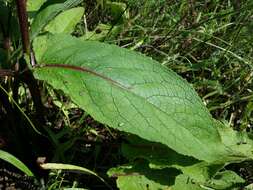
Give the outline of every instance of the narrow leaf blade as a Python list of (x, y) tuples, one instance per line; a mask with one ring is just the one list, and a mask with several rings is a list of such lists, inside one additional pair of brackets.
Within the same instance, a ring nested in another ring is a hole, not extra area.
[(76, 171), (82, 173), (96, 176), (98, 178), (107, 185), (108, 185), (103, 178), (102, 178), (94, 172), (86, 168), (74, 165), (69, 164), (53, 163), (44, 163), (46, 164), (41, 164), (40, 167), (46, 170), (61, 170)]
[(31, 172), (32, 171), (28, 169), (26, 165), (19, 160), (19, 159), (7, 152), (2, 150), (0, 150), (0, 159), (1, 159), (11, 164), (23, 172), (27, 175), (29, 176), (33, 176), (35, 175)]

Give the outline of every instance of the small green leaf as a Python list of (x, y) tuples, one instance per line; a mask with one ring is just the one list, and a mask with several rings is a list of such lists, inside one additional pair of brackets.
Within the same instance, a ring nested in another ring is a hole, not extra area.
[(45, 30), (50, 32), (54, 34), (59, 33), (71, 33), (73, 32), (76, 25), (80, 20), (84, 13), (84, 8), (82, 7), (77, 7), (68, 10), (61, 13), (52, 20), (45, 28)]
[(26, 4), (27, 2), (27, 11), (35, 11), (39, 10), (39, 9), (42, 5), (45, 1), (46, 3), (46, 0), (27, 0)]
[(207, 186), (218, 190), (219, 189), (221, 190), (231, 188), (240, 184), (246, 183), (245, 182), (245, 180), (243, 179), (234, 172), (232, 171), (224, 171), (216, 174), (213, 179), (209, 182), (210, 183), (205, 185)]
[(0, 150), (0, 159), (1, 159), (11, 164), (23, 172), (27, 175), (30, 176), (34, 176), (34, 174), (28, 169), (26, 165), (19, 160), (19, 159), (7, 152), (2, 150)]
[(121, 30), (122, 26), (115, 26), (103, 24), (99, 24), (94, 30), (94, 31), (87, 32), (84, 36), (80, 37), (79, 39), (89, 40), (102, 41), (106, 39), (108, 40), (118, 35)]
[(248, 185), (243, 189), (246, 190), (253, 190), (253, 183), (252, 183)]
[(68, 0), (63, 3), (59, 4), (53, 4), (47, 7), (38, 13), (34, 19), (31, 26), (31, 35), (30, 33), (31, 40), (35, 40), (34, 39), (44, 28), (47, 24), (59, 14), (64, 11), (76, 6), (77, 5), (83, 1), (81, 0)]
[(228, 146), (230, 150), (229, 151), (231, 152), (230, 159), (236, 161), (234, 162), (239, 162), (244, 160), (247, 159), (251, 159), (253, 158), (252, 154), (253, 146), (253, 142), (251, 138), (250, 139), (246, 131), (236, 131), (231, 128), (231, 127), (224, 124), (222, 124), (219, 122), (216, 123), (216, 125), (222, 142), (227, 148)]
[(129, 18), (129, 14), (127, 9), (127, 5), (124, 3), (120, 2), (116, 2), (106, 1), (105, 6), (105, 8), (110, 14), (113, 19), (112, 23), (113, 22), (115, 24), (123, 24), (125, 19)]

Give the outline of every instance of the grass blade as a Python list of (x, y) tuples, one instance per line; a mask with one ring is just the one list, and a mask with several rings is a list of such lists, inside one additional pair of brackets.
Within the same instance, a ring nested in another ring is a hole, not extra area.
[(103, 182), (109, 187), (111, 188), (109, 184), (102, 178), (99, 176), (94, 172), (86, 168), (74, 165), (67, 164), (55, 163), (45, 163), (40, 165), (42, 169), (49, 170), (67, 170), (69, 171), (82, 173), (96, 176), (98, 178)]
[(17, 158), (9, 153), (5, 151), (1, 150), (0, 151), (0, 159), (1, 159), (11, 164), (23, 172), (27, 175), (30, 176), (34, 176), (34, 174), (28, 169), (26, 165)]

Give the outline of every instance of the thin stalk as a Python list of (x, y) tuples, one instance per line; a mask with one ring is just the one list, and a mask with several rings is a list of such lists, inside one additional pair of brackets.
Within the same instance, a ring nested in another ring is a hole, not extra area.
[(30, 119), (25, 113), (15, 100), (12, 98), (2, 85), (0, 85), (0, 89), (7, 95), (18, 109), (27, 120), (29, 124), (30, 124), (34, 131), (40, 135), (42, 135), (42, 133), (38, 130)]
[[(43, 123), (44, 119), (44, 108), (43, 104), (41, 100), (41, 96), (39, 86), (31, 71), (29, 70), (26, 62), (23, 57), (19, 60), (20, 68), (25, 70), (27, 70), (20, 75), (18, 79), (26, 83), (28, 87), (32, 97), (36, 110), (36, 114), (40, 123)], [(35, 66), (35, 59), (30, 43), (29, 31), (28, 22), (28, 17), (26, 7), (26, 0), (16, 0), (16, 4), (18, 13), (19, 24), (22, 37), (23, 53), (29, 56), (31, 66)], [(21, 64), (23, 61), (23, 65)], [(17, 85), (18, 87), (18, 82)]]
[(30, 53), (30, 42), (29, 38), (28, 23), (28, 18), (26, 8), (26, 0), (16, 0), (16, 2), (18, 14), (19, 23), (22, 37), (23, 52), (27, 54), (28, 56)]

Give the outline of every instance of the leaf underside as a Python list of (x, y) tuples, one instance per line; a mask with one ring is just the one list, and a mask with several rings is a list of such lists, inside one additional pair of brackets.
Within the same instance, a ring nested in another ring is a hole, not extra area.
[(89, 113), (92, 117), (98, 121), (116, 129), (138, 135), (144, 139), (164, 144), (181, 154), (195, 157), (195, 158), (209, 162), (220, 160), (228, 154), (227, 149), (223, 145), (214, 121), (194, 90), (188, 83), (172, 71), (162, 66), (157, 62), (149, 58), (135, 52), (114, 46), (92, 41), (83, 41), (67, 35), (56, 35), (50, 38), (45, 42), (41, 42), (47, 46), (34, 52), (39, 55), (37, 59), (40, 66), (33, 69), (35, 75), (39, 80), (44, 80), (53, 86), (54, 88), (63, 90), (75, 103)]

